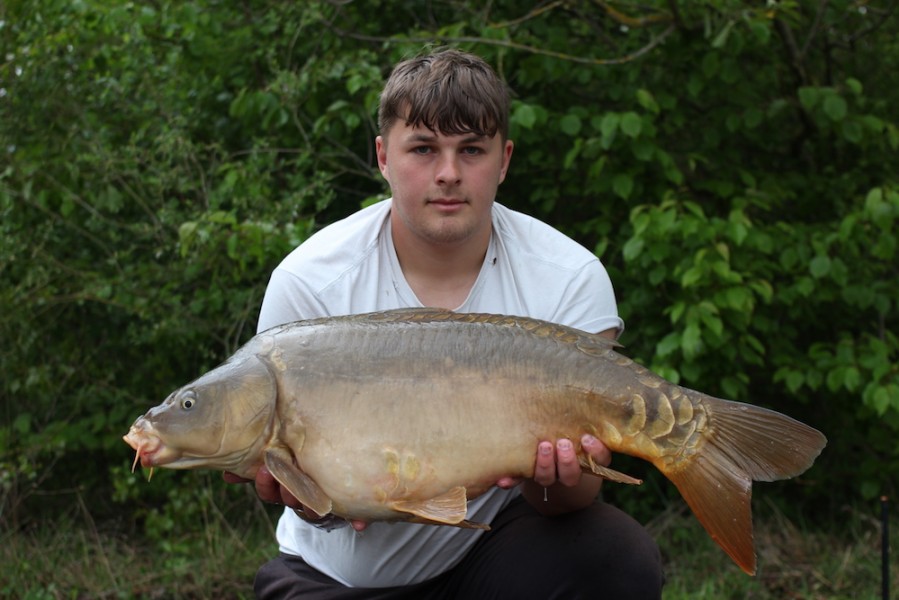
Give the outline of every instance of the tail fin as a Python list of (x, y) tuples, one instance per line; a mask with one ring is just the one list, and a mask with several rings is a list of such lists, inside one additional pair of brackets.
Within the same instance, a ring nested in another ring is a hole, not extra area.
[(694, 455), (680, 463), (658, 466), (677, 487), (692, 510), (709, 534), (744, 571), (751, 575), (755, 573), (756, 563), (752, 530), (751, 493), (752, 481), (772, 481), (794, 477), (809, 468), (826, 443), (826, 438), (818, 431), (785, 415), (760, 407), (703, 396), (701, 403), (707, 408), (708, 422), (702, 435), (704, 441)]

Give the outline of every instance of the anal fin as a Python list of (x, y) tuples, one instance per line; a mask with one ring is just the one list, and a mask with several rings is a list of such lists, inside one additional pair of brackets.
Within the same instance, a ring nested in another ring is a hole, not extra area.
[(591, 456), (587, 455), (584, 457), (580, 457), (579, 462), (583, 470), (601, 477), (605, 479), (619, 483), (634, 485), (641, 485), (643, 481), (620, 472), (596, 463)]

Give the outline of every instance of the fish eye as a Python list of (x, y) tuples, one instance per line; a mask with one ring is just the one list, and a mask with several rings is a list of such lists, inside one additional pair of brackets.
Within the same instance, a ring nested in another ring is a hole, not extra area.
[(195, 393), (191, 392), (187, 392), (181, 400), (181, 408), (185, 410), (190, 410), (195, 406), (197, 399)]

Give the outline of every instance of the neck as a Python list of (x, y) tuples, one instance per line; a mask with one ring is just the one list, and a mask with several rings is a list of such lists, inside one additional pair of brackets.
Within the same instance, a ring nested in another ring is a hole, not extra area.
[(393, 223), (391, 229), (394, 245), (399, 263), (407, 282), (422, 304), (426, 306), (444, 308), (452, 310), (458, 308), (467, 298), (479, 275), (489, 244), (492, 226), (490, 222), (465, 241), (441, 244), (436, 244), (409, 234), (408, 230)]

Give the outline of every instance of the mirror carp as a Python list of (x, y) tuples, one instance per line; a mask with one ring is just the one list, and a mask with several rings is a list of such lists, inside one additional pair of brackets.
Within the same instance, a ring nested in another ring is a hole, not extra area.
[(514, 316), (457, 313), (435, 309), (400, 310), (310, 320), (281, 325), (255, 335), (223, 364), (176, 391), (161, 404), (137, 419), (125, 437), (144, 467), (227, 470), (252, 479), (262, 464), (301, 502), (320, 515), (331, 513), (348, 519), (399, 521), (486, 528), (466, 520), (467, 501), (486, 491), (504, 476), (527, 478), (533, 476), (536, 448), (539, 441), (569, 438), (576, 444), (583, 470), (616, 481), (635, 484), (639, 481), (593, 462), (577, 445), (586, 432), (602, 440), (611, 450), (647, 460), (672, 481), (709, 534), (746, 573), (756, 572), (751, 511), (751, 482), (787, 479), (807, 471), (827, 442), (821, 432), (780, 413), (757, 406), (720, 399), (669, 382), (616, 351), (617, 344), (607, 338), (547, 322)]

